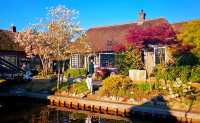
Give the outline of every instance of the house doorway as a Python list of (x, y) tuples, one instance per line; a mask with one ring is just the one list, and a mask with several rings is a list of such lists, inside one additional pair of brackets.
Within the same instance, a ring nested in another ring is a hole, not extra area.
[(96, 61), (96, 55), (91, 54), (91, 55), (88, 56), (88, 58), (87, 62), (88, 60), (87, 64), (87, 68), (88, 74), (92, 75), (94, 72), (94, 65)]

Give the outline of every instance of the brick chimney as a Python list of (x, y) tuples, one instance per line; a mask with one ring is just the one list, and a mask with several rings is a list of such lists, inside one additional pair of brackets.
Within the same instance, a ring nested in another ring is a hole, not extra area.
[(16, 26), (12, 24), (9, 29), (9, 31), (16, 32)]
[(139, 13), (139, 21), (138, 19), (139, 24), (143, 24), (145, 20), (146, 16), (146, 12), (145, 14), (143, 8)]

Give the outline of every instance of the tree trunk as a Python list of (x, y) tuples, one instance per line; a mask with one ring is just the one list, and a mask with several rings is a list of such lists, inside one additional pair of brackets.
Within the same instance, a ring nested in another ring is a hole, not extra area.
[(57, 71), (58, 69), (57, 78), (57, 91), (59, 89), (60, 79), (60, 61), (58, 61)]
[(64, 73), (65, 65), (65, 61), (63, 61), (62, 64), (62, 72), (61, 83), (65, 82), (64, 81)]
[(42, 74), (43, 76), (47, 75), (46, 68), (47, 70), (46, 65), (46, 60), (41, 56), (38, 57), (40, 58), (42, 65)]

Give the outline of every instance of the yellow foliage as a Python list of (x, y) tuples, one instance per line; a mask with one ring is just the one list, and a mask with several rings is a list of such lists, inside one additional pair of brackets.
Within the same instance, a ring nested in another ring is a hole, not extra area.
[(177, 36), (178, 40), (182, 41), (184, 43), (194, 46), (193, 50), (191, 51), (195, 54), (199, 57), (200, 57), (200, 20), (195, 20), (188, 22), (184, 24), (182, 29), (180, 31)]

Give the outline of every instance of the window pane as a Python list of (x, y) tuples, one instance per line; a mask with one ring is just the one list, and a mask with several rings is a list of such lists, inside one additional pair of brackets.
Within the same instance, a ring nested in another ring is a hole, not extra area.
[(155, 50), (155, 63), (157, 64), (161, 64), (165, 63), (165, 48), (158, 48), (156, 49)]
[(71, 60), (71, 67), (74, 68), (78, 68), (78, 54), (74, 55), (72, 55)]
[(101, 67), (113, 67), (114, 66), (114, 62), (115, 58), (114, 54), (101, 54), (100, 59), (101, 63)]

